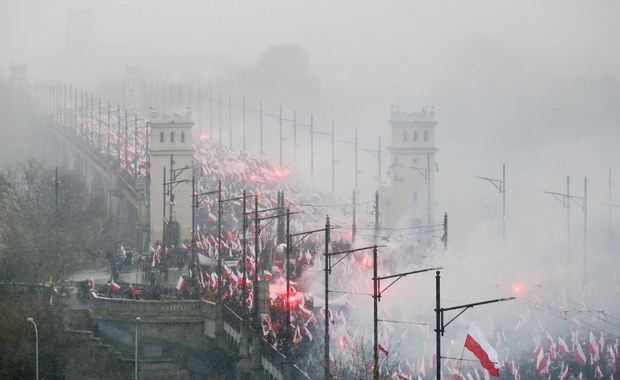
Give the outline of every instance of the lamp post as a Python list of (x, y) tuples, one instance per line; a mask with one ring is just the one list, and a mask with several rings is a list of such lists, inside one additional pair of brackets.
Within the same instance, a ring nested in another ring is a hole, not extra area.
[(35, 359), (36, 367), (36, 378), (34, 379), (38, 380), (39, 378), (39, 361), (38, 354), (39, 350), (38, 345), (38, 331), (37, 326), (33, 318), (29, 317), (28, 319), (27, 317), (27, 321), (32, 323), (34, 327), (35, 331), (36, 347)]
[[(221, 292), (222, 284), (222, 256), (221, 252), (222, 240), (221, 234), (223, 209), (222, 208), (223, 204), (226, 202), (241, 200), (245, 201), (246, 197), (254, 195), (246, 195), (244, 190), (242, 196), (225, 199), (221, 199), (222, 192), (221, 191), (221, 180), (218, 184), (218, 253), (217, 272), (218, 276), (217, 295), (217, 302), (222, 303), (222, 290)], [(242, 215), (245, 222), (245, 208)], [(243, 265), (245, 270), (245, 256)], [(246, 302), (245, 298), (243, 302)], [(245, 235), (245, 229), (244, 232)], [(245, 280), (245, 274), (244, 277)]]
[(476, 178), (482, 179), (487, 181), (493, 185), (502, 195), (502, 238), (505, 243), (506, 237), (506, 227), (505, 223), (506, 213), (506, 173), (505, 162), (502, 166), (502, 179), (495, 179), (486, 177), (476, 176)]
[(422, 175), (425, 180), (427, 187), (428, 207), (428, 211), (427, 222), (428, 226), (431, 226), (433, 221), (432, 214), (432, 208), (431, 189), (431, 185), (430, 154), (427, 154), (427, 167), (425, 168), (411, 166), (408, 168), (415, 169), (421, 175)]
[[(403, 277), (413, 274), (415, 274), (442, 268), (429, 268), (381, 277), (377, 277), (377, 246), (374, 246), (373, 253), (373, 289), (374, 311), (373, 325), (374, 327), (374, 345), (373, 358), (374, 362), (373, 371), (373, 380), (379, 380), (378, 355), (378, 303), (383, 293), (396, 282)], [(392, 282), (383, 289), (381, 289), (380, 281), (382, 280), (395, 278)]]
[(281, 211), (280, 207), (258, 210), (258, 195), (254, 195), (255, 202), (254, 211), (245, 212), (246, 215), (251, 214), (255, 214), (254, 220), (255, 226), (254, 244), (255, 246), (255, 255), (254, 259), (255, 273), (253, 281), (254, 306), (254, 310), (253, 310), (256, 328), (260, 328), (259, 313), (259, 304), (258, 273), (258, 260), (260, 253), (260, 247), (259, 240), (261, 231), (261, 227), (260, 223), (261, 221), (279, 218), (286, 215), (280, 213), (273, 215), (262, 217), (258, 216), (262, 212)]
[(135, 380), (139, 379), (138, 378), (138, 325), (141, 319), (140, 317), (136, 317), (135, 322), (135, 355), (134, 359), (135, 371)]
[[(443, 336), (445, 332), (445, 328), (468, 309), (476, 306), (505, 301), (516, 299), (516, 297), (501, 298), (466, 304), (445, 308), (441, 308), (440, 287), (440, 271), (436, 271), (436, 306), (435, 310), (436, 314), (436, 327), (435, 331), (436, 335), (436, 378), (441, 379), (441, 336)], [(459, 313), (446, 323), (444, 323), (444, 312), (452, 310), (461, 310)]]
[[(329, 330), (329, 275), (334, 267), (351, 253), (370, 249), (374, 249), (375, 253), (378, 247), (385, 247), (385, 245), (379, 246), (370, 246), (336, 252), (329, 252), (330, 238), (330, 229), (332, 228), (330, 224), (329, 217), (327, 217), (325, 231), (326, 240), (325, 244), (324, 263), (325, 295), (325, 309), (324, 358), (325, 362), (324, 373), (324, 379), (331, 379), (330, 369), (329, 338), (330, 335)], [(345, 255), (332, 263), (331, 258), (336, 255), (340, 255), (343, 254)]]
[[(192, 176), (192, 238), (191, 242), (192, 260), (191, 266), (200, 268), (200, 263), (198, 255), (196, 251), (196, 234), (195, 211), (199, 205), (199, 197), (208, 195), (219, 194), (221, 193), (221, 180), (218, 180), (218, 190), (211, 191), (200, 193), (196, 193), (195, 175), (195, 171), (193, 171)], [(195, 265), (197, 261), (198, 265)]]

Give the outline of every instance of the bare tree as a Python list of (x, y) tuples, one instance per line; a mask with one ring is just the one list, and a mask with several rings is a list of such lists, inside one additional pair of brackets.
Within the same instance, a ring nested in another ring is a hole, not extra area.
[(84, 261), (88, 253), (101, 244), (104, 227), (103, 221), (110, 218), (106, 215), (105, 200), (89, 193), (87, 188), (76, 174), (59, 169), (57, 176), (54, 168), (46, 168), (42, 163), (29, 159), (8, 168), (0, 174), (0, 281), (54, 283), (64, 278), (75, 269), (79, 263)]

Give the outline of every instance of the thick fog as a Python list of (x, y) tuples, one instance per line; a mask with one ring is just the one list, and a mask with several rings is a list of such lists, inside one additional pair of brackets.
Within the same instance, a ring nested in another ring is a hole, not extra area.
[[(394, 105), (410, 113), (432, 105), (437, 121), (436, 221), (447, 211), (450, 223), (449, 252), (426, 264), (444, 266), (446, 304), (460, 304), (513, 295), (511, 284), (524, 284), (526, 291), (518, 296), (539, 298), (518, 304), (523, 308), (542, 308), (551, 302), (544, 298), (568, 293), (589, 283), (588, 298), (572, 292), (571, 310), (604, 310), (618, 320), (620, 227), (620, 2), (616, 1), (392, 1), (261, 1), (55, 1), (11, 0), (0, 3), (0, 77), (8, 78), (11, 63), (27, 63), (30, 78), (60, 80), (106, 96), (119, 96), (126, 65), (138, 65), (151, 80), (193, 85), (247, 99), (255, 106), (261, 98), (273, 113), (281, 103), (289, 117), (294, 109), (305, 123), (313, 112), (317, 129), (328, 133), (334, 120), (337, 140), (352, 141), (357, 127), (360, 147), (376, 149), (378, 136), (382, 140), (383, 178), (387, 180), (390, 108)], [(360, 199), (370, 201), (377, 187), (376, 158), (368, 152), (360, 152)], [(338, 194), (348, 198), (353, 187), (351, 146), (338, 144)], [(492, 184), (475, 176), (502, 179), (502, 164), (506, 164), (506, 242), (501, 239), (502, 196)], [(568, 175), (571, 194), (583, 198), (587, 176), (587, 224), (581, 198), (571, 199), (569, 239), (565, 207), (548, 192), (565, 193)], [(403, 284), (428, 288), (414, 299), (432, 307), (434, 284), (430, 274)], [(326, 138), (319, 143), (319, 154), (330, 154)], [(397, 303), (402, 301), (399, 288), (390, 289)], [(329, 188), (329, 173), (316, 176)], [(490, 306), (497, 317), (505, 305)], [(587, 282), (584, 278), (583, 256), (587, 256)]]

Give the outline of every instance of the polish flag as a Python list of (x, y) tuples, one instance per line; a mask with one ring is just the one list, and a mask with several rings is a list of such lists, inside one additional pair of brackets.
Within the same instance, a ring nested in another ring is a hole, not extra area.
[(382, 352), (387, 356), (389, 355), (389, 351), (385, 348), (382, 345), (378, 344), (378, 349)]
[(594, 377), (597, 378), (602, 378), (603, 376), (603, 374), (599, 365), (597, 363), (597, 365), (594, 372)]
[(547, 355), (541, 350), (538, 355), (537, 360), (537, 369), (540, 374), (547, 371), (547, 364), (548, 362)]
[(308, 319), (312, 317), (313, 316), (311, 311), (309, 309), (305, 308), (303, 304), (299, 304), (299, 310), (303, 317), (304, 317)]
[(598, 360), (598, 354), (599, 356), (598, 349), (598, 343), (592, 332), (590, 330), (590, 334), (588, 348), (588, 352), (594, 356), (594, 361)]
[(569, 351), (569, 349), (566, 343), (562, 338), (563, 337), (558, 337), (557, 343), (559, 351), (563, 353), (568, 353)]
[(464, 376), (456, 369), (451, 367), (447, 367), (448, 373), (448, 379), (453, 380), (465, 380)]
[(425, 368), (424, 357), (422, 356), (420, 360), (420, 366), (418, 372), (421, 375), (425, 377), (426, 377), (426, 372)]
[(564, 366), (564, 362), (562, 362), (562, 368), (560, 372), (560, 380), (568, 380), (569, 378), (568, 374), (569, 368), (569, 366), (568, 365)]
[(553, 344), (553, 340), (551, 336), (547, 331), (546, 333), (546, 341), (548, 346), (551, 347)]
[(176, 289), (180, 292), (183, 292), (184, 288), (185, 289), (187, 281), (183, 276), (180, 276), (178, 281), (176, 285)]
[(539, 354), (542, 350), (542, 346), (539, 344), (537, 344), (534, 351), (533, 352), (533, 357), (536, 358), (537, 358)]
[(605, 345), (605, 342), (604, 337), (602, 331), (598, 341), (598, 350), (599, 354), (602, 353)]
[(120, 285), (118, 285), (115, 281), (111, 281), (108, 283), (108, 287), (113, 291), (119, 293), (121, 289)]
[(606, 352), (607, 358), (610, 363), (615, 363), (616, 361), (616, 356), (613, 348), (611, 344), (610, 343), (607, 347), (607, 351)]
[(577, 344), (576, 347), (574, 354), (575, 359), (579, 364), (583, 366), (586, 362), (586, 358), (585, 354), (582, 349), (580, 344)]
[(471, 324), (470, 328), (465, 341), (465, 347), (473, 353), (480, 361), (482, 366), (494, 377), (499, 377), (499, 362), (496, 351), (493, 348), (488, 342), (484, 336), (474, 324)]

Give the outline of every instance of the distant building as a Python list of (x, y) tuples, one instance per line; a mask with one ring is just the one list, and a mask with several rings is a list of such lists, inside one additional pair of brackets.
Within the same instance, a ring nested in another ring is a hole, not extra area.
[(433, 108), (425, 106), (420, 112), (405, 112), (396, 107), (392, 107), (389, 123), (391, 127), (391, 142), (388, 150), (390, 151), (389, 184), (381, 190), (382, 195), (380, 208), (383, 228), (398, 228), (418, 226), (430, 226), (435, 224), (435, 175), (436, 171), (435, 154), (438, 150), (435, 146), (435, 128), (437, 124)]
[[(192, 178), (193, 158), (192, 129), (193, 125), (191, 111), (184, 114), (164, 114), (152, 112), (150, 116), (149, 129), (150, 179), (150, 241), (155, 242), (164, 239), (166, 244), (173, 243), (179, 243), (191, 240), (192, 216)], [(164, 238), (164, 225), (166, 225), (166, 237)]]

